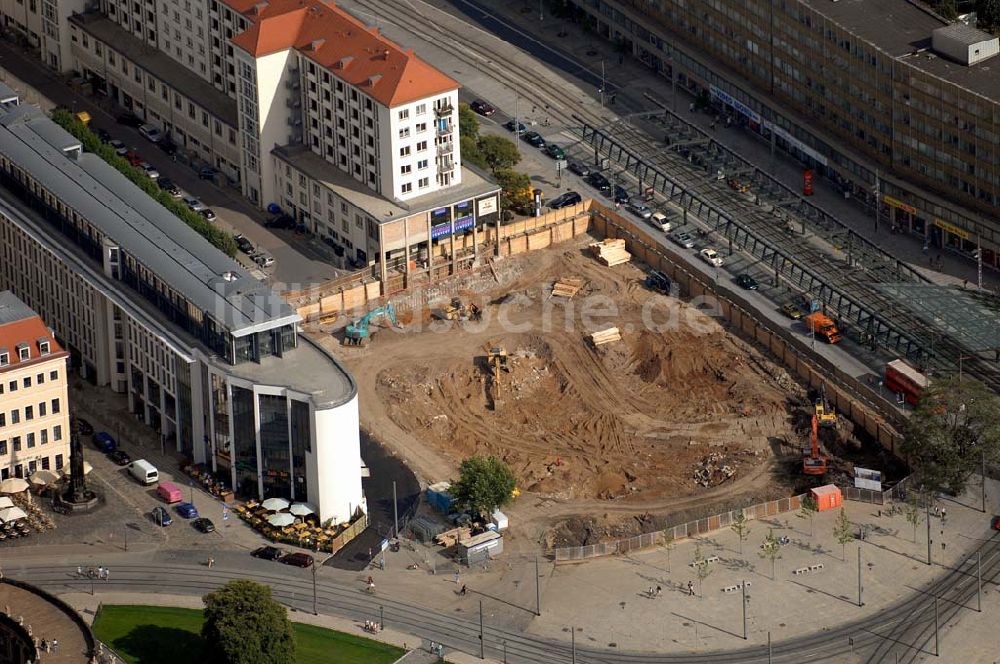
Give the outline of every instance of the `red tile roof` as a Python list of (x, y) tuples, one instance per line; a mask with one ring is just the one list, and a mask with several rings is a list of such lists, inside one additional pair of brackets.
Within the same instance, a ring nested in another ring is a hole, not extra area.
[[(27, 364), (43, 357), (49, 359), (53, 356), (61, 356), (66, 354), (50, 332), (40, 317), (36, 316), (0, 325), (0, 353), (5, 352), (9, 355), (9, 364), (0, 366), (0, 372), (17, 369)], [(23, 343), (27, 346), (29, 353), (29, 358), (21, 361), (18, 346)], [(38, 340), (49, 341), (49, 353), (43, 356), (39, 348)]]
[(405, 50), (332, 3), (327, 4), (320, 0), (265, 0), (255, 4), (248, 0), (225, 0), (226, 4), (252, 21), (252, 26), (232, 39), (233, 43), (257, 58), (294, 48), (345, 82), (355, 86), (384, 105), (392, 107), (450, 91), (460, 87), (457, 82), (415, 56), (412, 50)]

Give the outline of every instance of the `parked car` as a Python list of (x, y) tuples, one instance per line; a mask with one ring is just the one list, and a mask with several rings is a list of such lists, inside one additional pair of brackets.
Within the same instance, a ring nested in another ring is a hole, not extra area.
[(199, 178), (205, 180), (214, 180), (217, 175), (220, 174), (218, 170), (212, 167), (207, 166), (199, 169)]
[(150, 178), (155, 180), (159, 178), (160, 174), (152, 165), (144, 161), (139, 163), (139, 167)]
[(97, 128), (93, 130), (95, 134), (102, 143), (109, 144), (112, 138), (109, 132), (101, 128)]
[(490, 117), (496, 113), (496, 109), (488, 103), (482, 100), (476, 100), (470, 103), (470, 108), (475, 112), (486, 117)]
[(189, 195), (184, 197), (180, 200), (191, 210), (197, 212), (207, 209), (207, 207), (200, 200), (195, 197)]
[(162, 134), (159, 129), (158, 129), (152, 125), (144, 124), (138, 127), (139, 133), (148, 140), (154, 143), (159, 142), (162, 138)]
[(307, 568), (313, 565), (314, 561), (312, 556), (304, 553), (295, 552), (287, 554), (280, 558), (280, 562), (284, 564), (303, 568)]
[(543, 148), (547, 145), (545, 139), (539, 134), (533, 131), (529, 131), (523, 134), (522, 139), (527, 143), (537, 148)]
[(156, 181), (160, 189), (166, 192), (175, 198), (181, 197), (182, 193), (179, 187), (168, 178), (161, 177)]
[(671, 216), (663, 212), (654, 212), (647, 220), (652, 226), (666, 233), (672, 229), (672, 225)]
[(629, 212), (643, 220), (649, 219), (653, 213), (652, 209), (642, 202), (629, 202), (626, 206), (626, 208)]
[(169, 136), (164, 136), (157, 144), (158, 147), (168, 155), (173, 155), (177, 152), (177, 147), (176, 145)]
[(589, 166), (582, 162), (576, 161), (570, 161), (568, 165), (568, 169), (572, 172), (582, 177), (586, 177), (591, 174), (591, 170)]
[(191, 502), (181, 502), (176, 506), (176, 510), (184, 519), (191, 519), (198, 518), (199, 514), (197, 509)]
[(126, 126), (137, 128), (144, 124), (142, 119), (130, 111), (129, 111), (116, 115), (116, 122)]
[(610, 194), (614, 202), (622, 204), (628, 203), (630, 199), (630, 196), (626, 188), (621, 185), (614, 185), (612, 194)]
[(744, 273), (736, 276), (735, 283), (739, 286), (747, 290), (758, 290), (758, 283), (751, 275)]
[(561, 147), (556, 144), (548, 143), (544, 149), (544, 153), (553, 159), (562, 160), (566, 158), (566, 153)]
[(241, 234), (239, 234), (233, 237), (240, 251), (249, 255), (254, 252), (254, 245), (246, 237)]
[(992, 528), (996, 530), (1000, 530), (1000, 515), (997, 515), (992, 517), (992, 523), (991, 521)]
[(203, 533), (212, 533), (216, 530), (214, 523), (208, 518), (201, 517), (194, 520), (193, 525), (196, 529)]
[(251, 552), (251, 556), (257, 558), (274, 561), (279, 559), (284, 555), (284, 551), (274, 546), (263, 546), (256, 549)]
[(704, 248), (699, 252), (699, 256), (707, 263), (716, 267), (721, 267), (724, 263), (723, 258), (719, 255), (717, 251), (711, 248)]
[(107, 455), (109, 459), (119, 466), (128, 466), (132, 461), (130, 455), (124, 451), (119, 449), (111, 452)]
[(598, 172), (592, 172), (586, 179), (587, 182), (602, 193), (608, 193), (611, 189), (611, 183), (605, 176)]
[(95, 446), (102, 452), (109, 453), (117, 449), (117, 444), (114, 438), (109, 433), (101, 431), (94, 434), (92, 440)]
[(124, 157), (132, 166), (137, 167), (144, 161), (140, 155), (136, 151), (132, 150), (129, 150), (125, 153)]
[(284, 229), (291, 229), (295, 228), (296, 224), (295, 218), (287, 214), (281, 214), (269, 220), (265, 223), (265, 227)]
[(514, 120), (510, 120), (503, 126), (507, 129), (518, 134), (524, 134), (527, 130), (526, 126), (523, 123), (517, 122)]
[(569, 192), (565, 192), (549, 202), (548, 207), (552, 209), (558, 209), (578, 204), (582, 201), (582, 196), (576, 192), (571, 191)]
[(129, 151), (125, 144), (121, 140), (113, 139), (108, 142), (108, 145), (114, 149), (116, 155), (124, 157)]
[(687, 232), (679, 232), (671, 236), (672, 241), (684, 248), (690, 249), (694, 248), (695, 244), (693, 239)]
[(150, 515), (153, 522), (161, 527), (165, 527), (170, 525), (174, 522), (167, 510), (161, 506), (157, 506), (151, 511)]
[(209, 208), (207, 208), (200, 211), (200, 213), (205, 219), (209, 221), (213, 221), (217, 218), (215, 212)]
[(271, 256), (267, 254), (259, 254), (254, 260), (260, 267), (265, 268), (270, 267), (275, 264), (275, 259)]
[(94, 432), (94, 428), (88, 420), (80, 417), (76, 417), (75, 420), (78, 434), (82, 436), (92, 436)]
[(785, 302), (780, 308), (781, 312), (793, 320), (798, 320), (802, 318), (804, 314), (796, 304), (792, 302)]

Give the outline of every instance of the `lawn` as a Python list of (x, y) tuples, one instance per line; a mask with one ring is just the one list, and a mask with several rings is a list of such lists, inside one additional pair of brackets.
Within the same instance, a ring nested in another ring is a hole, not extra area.
[[(203, 619), (201, 610), (164, 607), (141, 606), (103, 605), (95, 618), (93, 630), (97, 638), (112, 648), (130, 664), (175, 664), (179, 662), (204, 663), (203, 644), (200, 632)], [(402, 649), (353, 635), (304, 624), (292, 623), (297, 639), (297, 664), (390, 664), (406, 653)]]

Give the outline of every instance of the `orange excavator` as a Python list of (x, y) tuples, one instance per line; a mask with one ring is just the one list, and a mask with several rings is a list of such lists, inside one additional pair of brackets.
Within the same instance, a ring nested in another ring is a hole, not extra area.
[(827, 458), (819, 454), (818, 429), (818, 419), (814, 414), (811, 423), (811, 449), (809, 454), (803, 456), (803, 473), (810, 475), (824, 475), (827, 470)]

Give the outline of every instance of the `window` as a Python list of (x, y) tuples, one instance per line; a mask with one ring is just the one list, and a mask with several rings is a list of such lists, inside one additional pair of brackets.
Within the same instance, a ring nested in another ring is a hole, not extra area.
[(9, 352), (4, 352), (0, 353), (0, 366), (3, 366), (9, 364)]
[(400, 149), (400, 157), (405, 157), (410, 155), (411, 151), (411, 150), (410, 146), (405, 146), (401, 148)]
[(35, 432), (28, 432), (26, 438), (27, 448), (35, 448)]
[(17, 383), (16, 381), (12, 381), (8, 384), (8, 388), (10, 392), (18, 391), (17, 390)]
[(427, 130), (427, 123), (417, 123), (416, 126), (416, 131), (417, 133), (421, 133)]
[(56, 370), (51, 370), (49, 374), (49, 381), (53, 381), (57, 380), (58, 376), (58, 371)]
[(426, 159), (421, 159), (423, 160), (418, 160), (417, 165), (418, 170), (426, 169), (428, 166), (428, 160)]
[(24, 411), (25, 421), (29, 421), (34, 419), (34, 407), (29, 405), (25, 407)]
[(401, 169), (401, 175), (405, 175), (410, 173), (412, 169), (413, 168), (409, 165), (402, 165), (400, 171)]
[(21, 441), (20, 436), (14, 436), (11, 440), (11, 448), (13, 452), (17, 452), (21, 451)]
[[(53, 441), (60, 441), (62, 438), (61, 425), (57, 425), (53, 427)], [(61, 467), (61, 464), (57, 463), (57, 467)]]
[(57, 399), (52, 399), (51, 404), (53, 414), (58, 414), (60, 411), (60, 405), (58, 397)]
[(418, 186), (421, 188), (425, 188), (430, 185), (429, 184), (429, 178), (424, 177), (426, 178), (420, 178), (418, 182)]
[(422, 115), (426, 113), (426, 104), (420, 104), (416, 106), (416, 115)]
[(8, 444), (6, 440), (0, 440), (0, 456), (5, 455), (8, 453)]
[(44, 445), (48, 443), (48, 430), (43, 428), (40, 432), (40, 444)]
[(399, 130), (399, 138), (404, 139), (404, 138), (408, 138), (410, 135), (410, 128), (408, 127), (404, 127)]
[(23, 387), (26, 388), (30, 388), (31, 386), (31, 378), (32, 377), (28, 376), (23, 378)]
[(427, 141), (422, 141), (417, 143), (416, 148), (418, 152), (426, 150), (428, 145)]
[(39, 385), (44, 384), (45, 380), (45, 375), (41, 373), (36, 375), (36, 384)]
[(48, 341), (38, 341), (39, 348), (39, 352), (44, 355), (49, 354), (50, 352), (50, 345)]
[(401, 188), (401, 190), (403, 194), (410, 193), (412, 190), (412, 183), (404, 183)]
[(26, 345), (22, 345), (17, 348), (20, 361), (24, 361), (30, 359), (30, 349)]
[(6, 425), (6, 416), (4, 413), (0, 413), (0, 427), (2, 427)]
[(39, 417), (43, 417), (46, 416), (47, 406), (46, 402), (41, 402), (38, 407), (39, 409)]
[(48, 457), (45, 457), (41, 459), (41, 468), (44, 470), (49, 470), (50, 468), (50, 462)]
[(63, 466), (63, 455), (59, 454), (61, 455), (56, 455), (55, 460), (55, 466), (56, 470), (61, 470)]
[(20, 411), (16, 409), (11, 411), (11, 424), (18, 424), (20, 421)]
[(400, 111), (399, 112), (398, 116), (400, 121), (409, 119), (409, 112), (408, 108)]

